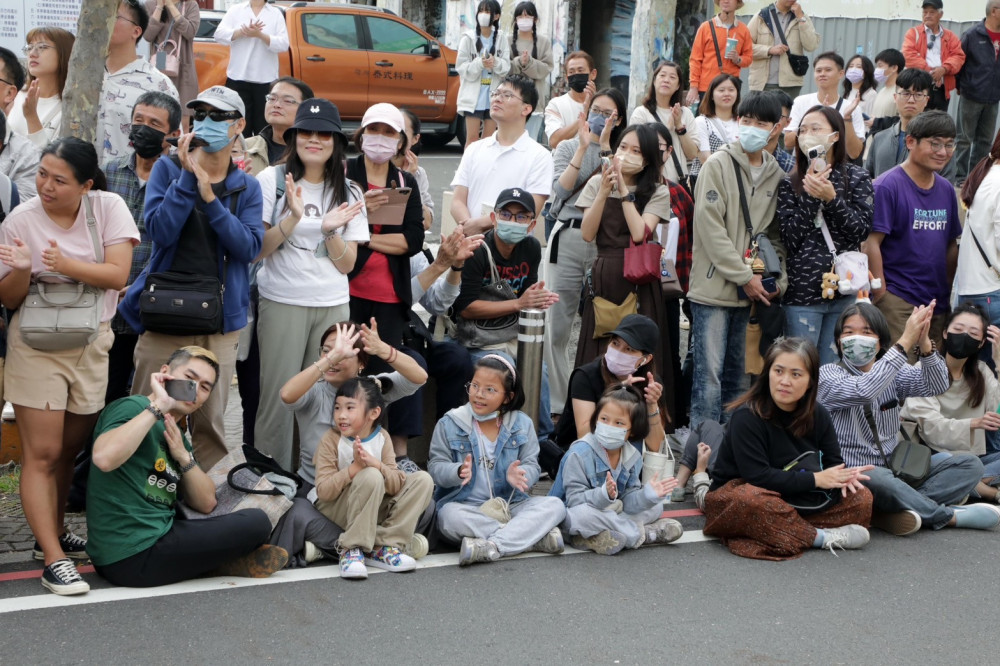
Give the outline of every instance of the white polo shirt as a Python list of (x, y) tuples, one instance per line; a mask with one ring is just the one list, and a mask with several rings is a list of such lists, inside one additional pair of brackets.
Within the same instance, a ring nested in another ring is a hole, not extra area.
[(545, 109), (544, 116), (545, 133), (547, 138), (551, 138), (554, 133), (568, 126), (576, 124), (580, 114), (584, 109), (584, 104), (573, 99), (567, 92), (550, 100)]
[[(217, 27), (213, 38), (219, 43), (230, 46), (230, 57), (226, 75), (235, 81), (259, 83), (269, 83), (279, 77), (279, 65), (278, 54), (289, 49), (289, 42), (284, 14), (272, 4), (265, 4), (256, 17), (248, 1), (230, 7)], [(232, 36), (236, 30), (257, 19), (264, 23), (263, 32), (270, 36), (270, 45), (257, 38), (241, 38), (234, 41)]]
[(483, 210), (492, 210), (501, 191), (508, 188), (521, 188), (532, 194), (547, 197), (551, 194), (554, 168), (550, 153), (525, 131), (512, 146), (502, 146), (497, 140), (497, 133), (474, 143), (467, 148), (451, 183), (451, 187), (464, 186), (469, 189), (467, 203), (471, 216), (476, 217), (483, 215)]
[[(790, 114), (790, 121), (784, 132), (796, 132), (803, 117), (809, 109), (820, 104), (818, 93), (808, 93), (795, 98)], [(862, 110), (860, 103), (858, 108), (851, 119), (855, 133), (859, 139), (864, 140), (866, 132)], [(850, 104), (846, 99), (840, 105), (841, 116), (846, 111)], [(835, 109), (837, 104), (843, 98), (838, 98), (833, 104), (827, 105)]]

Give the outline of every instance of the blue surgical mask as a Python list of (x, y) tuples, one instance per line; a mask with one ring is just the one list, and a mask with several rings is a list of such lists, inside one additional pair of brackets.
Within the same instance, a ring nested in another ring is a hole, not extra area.
[(600, 135), (605, 128), (608, 119), (601, 115), (593, 112), (588, 116), (588, 124), (591, 132), (595, 134)]
[(476, 421), (483, 422), (493, 420), (497, 418), (499, 414), (498, 409), (490, 413), (482, 415), (477, 413), (470, 406), (470, 411), (473, 417)]
[(497, 237), (504, 242), (511, 245), (515, 245), (527, 237), (529, 225), (522, 224), (512, 221), (508, 221), (498, 220), (496, 232)]
[(739, 125), (739, 141), (744, 151), (748, 153), (754, 153), (763, 149), (767, 144), (770, 137), (771, 131), (748, 125)]
[(600, 445), (609, 450), (615, 450), (619, 449), (625, 444), (628, 432), (627, 428), (619, 428), (599, 421), (594, 428), (594, 435)]
[(234, 121), (216, 121), (206, 117), (204, 120), (195, 120), (193, 123), (193, 131), (197, 137), (207, 142), (208, 145), (203, 146), (203, 150), (208, 153), (215, 153), (221, 151), (231, 144), (235, 137), (230, 137), (228, 132)]

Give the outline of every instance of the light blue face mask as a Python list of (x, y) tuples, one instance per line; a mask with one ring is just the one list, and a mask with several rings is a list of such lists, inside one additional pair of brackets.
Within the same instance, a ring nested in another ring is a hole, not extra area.
[(739, 137), (740, 143), (744, 151), (748, 153), (754, 153), (763, 149), (767, 144), (772, 130), (766, 130), (747, 125), (739, 125)]
[(597, 135), (601, 134), (605, 128), (606, 123), (610, 120), (599, 114), (591, 112), (588, 118), (588, 124), (591, 132)]
[(479, 414), (470, 406), (470, 411), (473, 417), (476, 421), (483, 422), (493, 420), (497, 418), (499, 414), (498, 410), (483, 415)]
[(234, 121), (216, 121), (206, 117), (204, 120), (195, 120), (193, 123), (193, 131), (197, 137), (207, 142), (208, 145), (203, 146), (203, 150), (208, 153), (215, 153), (221, 151), (231, 144), (235, 137), (230, 137), (228, 131), (231, 127)]
[(619, 449), (625, 444), (628, 431), (626, 428), (619, 428), (599, 421), (594, 428), (594, 435), (598, 442), (607, 450), (615, 450)]
[(512, 221), (508, 221), (498, 220), (496, 235), (502, 241), (511, 245), (515, 245), (526, 238), (528, 234), (529, 225), (522, 224)]

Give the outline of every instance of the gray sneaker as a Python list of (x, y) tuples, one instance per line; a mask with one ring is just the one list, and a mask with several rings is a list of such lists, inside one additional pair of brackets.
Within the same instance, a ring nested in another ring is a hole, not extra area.
[(591, 550), (599, 554), (606, 555), (613, 555), (619, 552), (624, 548), (627, 541), (626, 537), (617, 531), (604, 530), (596, 535), (589, 537), (584, 537), (577, 535), (573, 536), (572, 541), (573, 546), (580, 550)]
[(401, 456), (396, 458), (397, 467), (408, 475), (421, 471), (420, 467), (407, 456)]
[(917, 532), (921, 527), (922, 521), (919, 515), (915, 512), (911, 510), (904, 510), (899, 512), (873, 512), (871, 522), (872, 526), (876, 527), (896, 536), (906, 536)]
[(533, 551), (554, 554), (561, 554), (564, 550), (564, 540), (560, 528), (554, 527), (540, 540), (530, 549)]
[(662, 544), (669, 544), (678, 539), (683, 533), (683, 528), (679, 522), (675, 520), (667, 518), (661, 518), (645, 526), (645, 545)]
[(481, 539), (469, 537), (464, 537), (462, 541), (459, 559), (459, 566), (467, 566), (475, 563), (486, 562), (491, 562), (500, 559), (499, 551), (494, 543), (485, 539)]
[(824, 542), (822, 547), (829, 550), (836, 556), (835, 548), (848, 549), (860, 549), (868, 543), (871, 535), (867, 529), (859, 525), (854, 524), (850, 524), (836, 528), (824, 528), (825, 537)]

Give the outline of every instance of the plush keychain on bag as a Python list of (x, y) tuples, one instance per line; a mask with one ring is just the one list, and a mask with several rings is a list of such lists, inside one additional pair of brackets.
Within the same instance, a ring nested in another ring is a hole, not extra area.
[(831, 272), (822, 274), (822, 279), (821, 294), (823, 299), (834, 299), (838, 288), (839, 277), (836, 273)]

